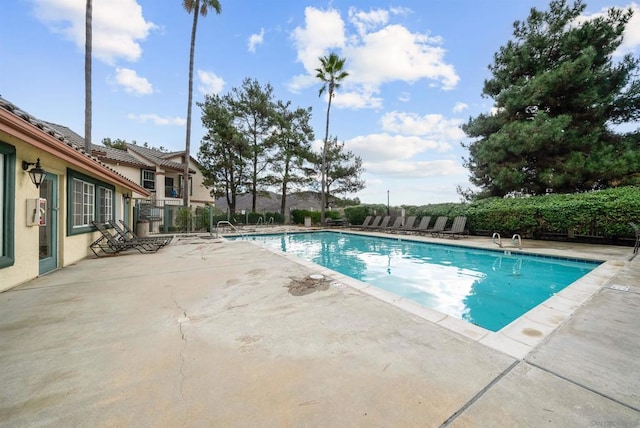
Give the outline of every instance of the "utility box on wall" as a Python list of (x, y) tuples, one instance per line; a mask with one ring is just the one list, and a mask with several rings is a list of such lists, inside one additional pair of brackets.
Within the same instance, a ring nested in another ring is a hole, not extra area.
[(35, 199), (27, 199), (26, 222), (27, 226), (45, 226), (46, 224), (47, 200), (43, 198), (39, 198)]

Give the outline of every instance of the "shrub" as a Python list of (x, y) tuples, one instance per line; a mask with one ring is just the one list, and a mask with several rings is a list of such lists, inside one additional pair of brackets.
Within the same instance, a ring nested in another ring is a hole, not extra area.
[(311, 217), (312, 224), (318, 224), (320, 221), (320, 212), (313, 211), (307, 210), (291, 210), (291, 220), (293, 224), (304, 224), (305, 217)]
[(369, 206), (363, 205), (358, 206), (350, 207), (344, 209), (345, 216), (350, 224), (355, 225), (361, 225), (364, 221), (364, 220), (368, 215), (372, 215), (373, 211)]

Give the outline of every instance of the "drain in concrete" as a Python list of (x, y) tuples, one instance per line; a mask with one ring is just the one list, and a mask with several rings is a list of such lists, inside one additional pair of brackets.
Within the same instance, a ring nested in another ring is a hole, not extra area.
[(291, 281), (287, 286), (291, 295), (296, 296), (302, 296), (310, 294), (317, 291), (325, 291), (329, 289), (331, 281), (320, 275), (314, 274), (307, 277), (301, 278), (295, 278), (291, 277)]

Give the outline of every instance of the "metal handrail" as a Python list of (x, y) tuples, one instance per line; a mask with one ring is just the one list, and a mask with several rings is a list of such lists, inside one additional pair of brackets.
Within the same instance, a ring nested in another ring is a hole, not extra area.
[(498, 245), (501, 249), (502, 247), (500, 234), (498, 232), (494, 232), (492, 236), (492, 241), (493, 243)]
[[(511, 239), (512, 247), (517, 247), (518, 249), (522, 249), (522, 239), (520, 235), (518, 234), (514, 234)], [(497, 245), (501, 248), (504, 248), (501, 242), (501, 237), (499, 233), (498, 232), (494, 232), (492, 236), (492, 242)]]
[(518, 243), (517, 247), (520, 249), (522, 249), (522, 240), (520, 235), (518, 234), (514, 234), (512, 238), (512, 245), (515, 246), (516, 246), (516, 240)]
[(245, 235), (243, 233), (236, 228), (233, 224), (228, 221), (224, 220), (217, 222), (215, 230), (216, 232), (216, 238), (220, 237), (219, 236), (218, 230), (220, 225), (225, 225), (229, 226), (237, 233), (241, 235)]

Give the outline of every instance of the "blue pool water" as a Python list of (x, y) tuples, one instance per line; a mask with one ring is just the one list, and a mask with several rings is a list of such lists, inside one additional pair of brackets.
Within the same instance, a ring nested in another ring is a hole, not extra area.
[(272, 235), (257, 235), (246, 238), (289, 253), (416, 302), (422, 305), (493, 331), (497, 331), (595, 268), (598, 263), (549, 258), (460, 247), (411, 241), (332, 232), (314, 232)]

